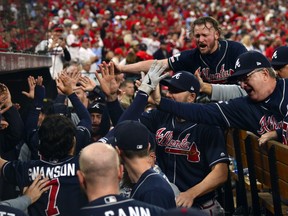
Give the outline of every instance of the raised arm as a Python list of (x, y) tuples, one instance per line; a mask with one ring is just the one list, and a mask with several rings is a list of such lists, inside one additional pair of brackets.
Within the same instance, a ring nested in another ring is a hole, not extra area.
[(8, 151), (16, 146), (24, 137), (24, 125), (21, 117), (18, 111), (15, 106), (13, 106), (11, 95), (9, 90), (8, 87), (3, 84), (1, 84), (0, 95), (0, 107), (1, 119), (3, 126), (6, 126), (3, 128), (3, 135), (4, 139), (0, 142), (1, 146), (0, 148), (1, 152), (5, 152)]
[(200, 69), (197, 69), (194, 74), (197, 78), (199, 80), (200, 86), (200, 92), (205, 94), (208, 95), (212, 102), (213, 101), (227, 101), (234, 98), (245, 96), (247, 95), (246, 91), (239, 86), (234, 84), (228, 85), (230, 84), (214, 84), (208, 83), (203, 81), (200, 75)]
[[(117, 66), (115, 63), (115, 73), (127, 73), (136, 74), (140, 74), (140, 71), (147, 73), (153, 63), (154, 60), (145, 60), (147, 61), (142, 61), (132, 64), (121, 65), (117, 64)], [(169, 70), (168, 59), (164, 59), (162, 60), (158, 60), (158, 62), (167, 67), (165, 68)]]
[(92, 125), (91, 119), (89, 113), (87, 109), (79, 99), (75, 93), (73, 91), (73, 83), (72, 79), (67, 75), (68, 74), (62, 73), (56, 81), (57, 85), (57, 87), (63, 94), (67, 95), (71, 102), (80, 120), (80, 121), (78, 124), (78, 126), (82, 126), (86, 127), (90, 132)]

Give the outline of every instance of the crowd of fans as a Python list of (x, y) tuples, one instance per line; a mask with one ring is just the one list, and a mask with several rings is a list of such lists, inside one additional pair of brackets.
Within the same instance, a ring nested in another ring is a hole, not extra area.
[[(48, 1), (28, 1), (25, 5), (16, 0), (10, 1), (7, 5), (2, 2), (2, 18), (0, 24), (1, 33), (0, 38), (0, 49), (6, 51), (25, 51), (34, 52), (36, 47), (41, 41), (49, 38), (49, 33), (55, 25), (62, 25), (64, 29), (63, 36), (67, 38), (68, 47), (80, 47), (84, 37), (88, 37), (91, 47), (103, 47), (103, 59), (110, 58), (119, 53), (119, 47), (124, 55), (128, 54), (129, 48), (143, 42), (150, 44), (153, 39), (158, 41), (154, 48), (148, 47), (148, 54), (152, 55), (160, 46), (160, 42), (166, 42), (168, 52), (187, 49), (194, 46), (193, 42), (188, 35), (190, 31), (191, 23), (197, 18), (208, 15), (214, 17), (220, 22), (224, 37), (236, 41), (242, 41), (249, 50), (256, 49), (262, 52), (270, 59), (274, 48), (287, 43), (287, 24), (288, 12), (284, 1), (277, 0), (269, 1), (264, 0), (255, 2), (250, 0), (216, 1), (203, 0), (199, 1), (155, 1), (122, 1), (116, 0), (94, 1), (66, 1), (62, 0)], [(146, 59), (150, 57), (139, 53), (138, 57)], [(187, 35), (183, 35), (184, 29)]]

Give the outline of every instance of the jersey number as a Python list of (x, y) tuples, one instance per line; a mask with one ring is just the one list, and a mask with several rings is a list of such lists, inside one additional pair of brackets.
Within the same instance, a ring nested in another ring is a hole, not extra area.
[(52, 216), (59, 215), (60, 213), (58, 207), (56, 206), (56, 202), (60, 186), (59, 179), (57, 178), (53, 179), (49, 182), (49, 185), (51, 185), (50, 192), (49, 190), (48, 202), (47, 207), (45, 211), (47, 216)]

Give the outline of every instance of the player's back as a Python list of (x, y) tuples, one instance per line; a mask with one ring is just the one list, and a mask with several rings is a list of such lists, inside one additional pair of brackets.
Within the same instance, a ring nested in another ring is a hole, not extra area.
[(94, 216), (119, 215), (123, 215), (130, 216), (134, 215), (143, 216), (151, 215), (155, 216), (162, 215), (162, 213), (166, 211), (165, 210), (156, 206), (155, 206), (142, 202), (132, 199), (126, 199), (119, 195), (106, 195), (108, 196), (101, 197), (91, 202), (86, 206), (81, 209), (79, 215), (84, 216)]
[(18, 161), (8, 162), (3, 169), (4, 177), (10, 182), (16, 185), (20, 186), (20, 188), (29, 185), (31, 180), (34, 180), (39, 173), (44, 177), (49, 177), (50, 181), (50, 186), (49, 190), (42, 194), (40, 198), (33, 204), (28, 207), (29, 215), (45, 216), (50, 215), (78, 215), (76, 213), (87, 201), (84, 194), (81, 190), (79, 182), (76, 173), (79, 168), (78, 157), (71, 157), (71, 156), (60, 162), (49, 162), (40, 160), (32, 161), (25, 163)]
[[(59, 164), (59, 166), (52, 166), (53, 168), (49, 172), (54, 175), (50, 182), (51, 188), (45, 193), (41, 197), (36, 203), (29, 208), (29, 214), (32, 215), (78, 215), (74, 213), (76, 213), (87, 201), (84, 194), (81, 190), (79, 182), (76, 173), (79, 168), (78, 165), (78, 157), (74, 157), (62, 164)], [(48, 174), (48, 171), (45, 172)]]

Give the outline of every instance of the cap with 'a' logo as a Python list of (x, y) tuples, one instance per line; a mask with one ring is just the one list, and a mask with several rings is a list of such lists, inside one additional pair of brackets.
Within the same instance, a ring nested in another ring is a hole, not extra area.
[(161, 84), (165, 86), (168, 86), (168, 88), (175, 88), (179, 90), (193, 92), (197, 94), (199, 93), (200, 88), (200, 84), (198, 80), (191, 72), (184, 71), (180, 71), (178, 72), (170, 78), (160, 81), (160, 85)]
[(272, 60), (271, 63), (274, 69), (275, 67), (276, 71), (277, 69), (281, 69), (283, 67), (288, 64), (288, 46), (280, 46), (282, 47), (278, 47), (274, 52), (272, 56)]
[(236, 79), (239, 77), (249, 73), (254, 70), (260, 68), (268, 68), (272, 67), (269, 61), (264, 55), (259, 52), (255, 51), (248, 51), (248, 52), (241, 54), (238, 58), (235, 64), (235, 73), (228, 78), (229, 79)]

